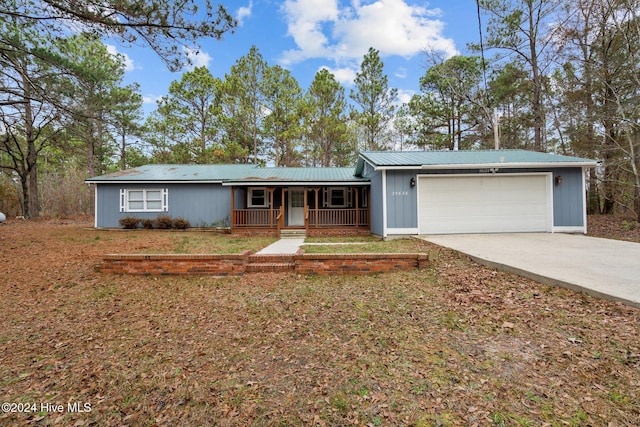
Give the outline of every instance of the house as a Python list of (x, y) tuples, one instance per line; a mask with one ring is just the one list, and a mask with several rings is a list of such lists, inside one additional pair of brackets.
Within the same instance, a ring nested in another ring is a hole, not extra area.
[(354, 168), (306, 168), (260, 167), (252, 165), (150, 165), (88, 179), (86, 183), (95, 184), (95, 226), (99, 228), (119, 227), (119, 219), (125, 216), (152, 218), (161, 215), (187, 218), (193, 226), (227, 226), (234, 233), (276, 235), (287, 229), (304, 229), (308, 235), (374, 234), (379, 236), (461, 233), (528, 232), (559, 232), (586, 233), (586, 169), (597, 166), (594, 160), (521, 150), (362, 152)]
[(95, 185), (95, 228), (119, 228), (119, 219), (128, 216), (151, 219), (161, 215), (186, 218), (195, 227), (225, 226), (235, 233), (271, 235), (278, 235), (282, 229), (306, 229), (308, 234), (370, 234), (368, 201), (369, 195), (369, 178), (354, 176), (354, 168), (264, 168), (251, 165), (149, 165), (92, 178), (85, 181)]

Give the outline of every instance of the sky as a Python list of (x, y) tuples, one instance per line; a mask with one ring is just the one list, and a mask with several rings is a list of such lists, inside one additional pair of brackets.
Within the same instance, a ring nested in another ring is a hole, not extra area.
[[(476, 0), (433, 0), (429, 1), (399, 0), (221, 0), (229, 12), (238, 20), (239, 24), (234, 33), (226, 34), (221, 41), (201, 40), (201, 48), (196, 56), (192, 51), (193, 66), (206, 66), (215, 77), (223, 78), (237, 60), (248, 53), (254, 44), (269, 65), (279, 65), (291, 71), (304, 90), (308, 89), (317, 71), (326, 67), (345, 88), (348, 95), (361, 62), (370, 47), (379, 51), (389, 82), (389, 87), (398, 89), (400, 102), (408, 102), (412, 94), (419, 92), (419, 80), (426, 70), (425, 50), (434, 50), (445, 58), (458, 54), (469, 54), (466, 44), (479, 42)], [(167, 94), (170, 83), (180, 78), (189, 68), (172, 73), (150, 48), (113, 46), (110, 51), (124, 54), (126, 61), (125, 84), (138, 82), (145, 101), (144, 109), (147, 114), (155, 109), (157, 99)]]

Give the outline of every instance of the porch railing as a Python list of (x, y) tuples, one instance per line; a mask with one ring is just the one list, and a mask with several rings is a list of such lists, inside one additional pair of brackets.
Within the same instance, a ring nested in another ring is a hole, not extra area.
[[(305, 208), (305, 221), (308, 227), (323, 227), (327, 228), (332, 227), (368, 227), (370, 220), (369, 210), (365, 208), (359, 209), (313, 209)], [(237, 228), (248, 227), (271, 228), (284, 228), (284, 221), (283, 208), (279, 209), (234, 209), (232, 219), (233, 217), (232, 227)]]
[(369, 209), (309, 209), (309, 227), (330, 227), (369, 226)]
[(279, 219), (278, 216), (280, 212), (279, 209), (275, 210), (271, 209), (233, 209), (233, 218), (232, 227), (260, 227), (277, 228)]

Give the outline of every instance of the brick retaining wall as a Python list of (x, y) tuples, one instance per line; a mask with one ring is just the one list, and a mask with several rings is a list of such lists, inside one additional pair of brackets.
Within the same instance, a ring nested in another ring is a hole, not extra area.
[(113, 255), (106, 255), (100, 264), (95, 267), (96, 271), (106, 273), (132, 274), (143, 275), (200, 275), (233, 276), (242, 275), (245, 271), (247, 260), (252, 251), (245, 251), (238, 254), (189, 254)]
[(316, 274), (320, 275), (337, 274), (353, 274), (357, 275), (389, 272), (396, 271), (406, 271), (418, 268), (425, 268), (428, 264), (428, 258), (426, 254), (406, 253), (385, 253), (383, 254), (305, 254), (297, 255), (295, 260), (296, 264), (295, 271), (304, 274)]
[(428, 255), (418, 253), (353, 254), (309, 254), (299, 253), (294, 255), (270, 256), (252, 255), (249, 250), (239, 254), (194, 255), (184, 254), (138, 255), (106, 255), (95, 268), (97, 272), (110, 273), (146, 275), (196, 275), (235, 276), (256, 272), (277, 272), (292, 271), (302, 274), (326, 275), (331, 274), (353, 274), (358, 275), (410, 270), (428, 267)]

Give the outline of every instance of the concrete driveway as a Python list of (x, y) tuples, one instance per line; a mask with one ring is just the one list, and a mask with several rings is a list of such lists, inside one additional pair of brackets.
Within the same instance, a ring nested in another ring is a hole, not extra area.
[(640, 308), (640, 243), (627, 242), (569, 234), (553, 233), (521, 233), (517, 234), (486, 234), (440, 235), (420, 236), (425, 240), (467, 254), (475, 261), (484, 265), (530, 278), (540, 283), (569, 288), (591, 295), (625, 303)]

